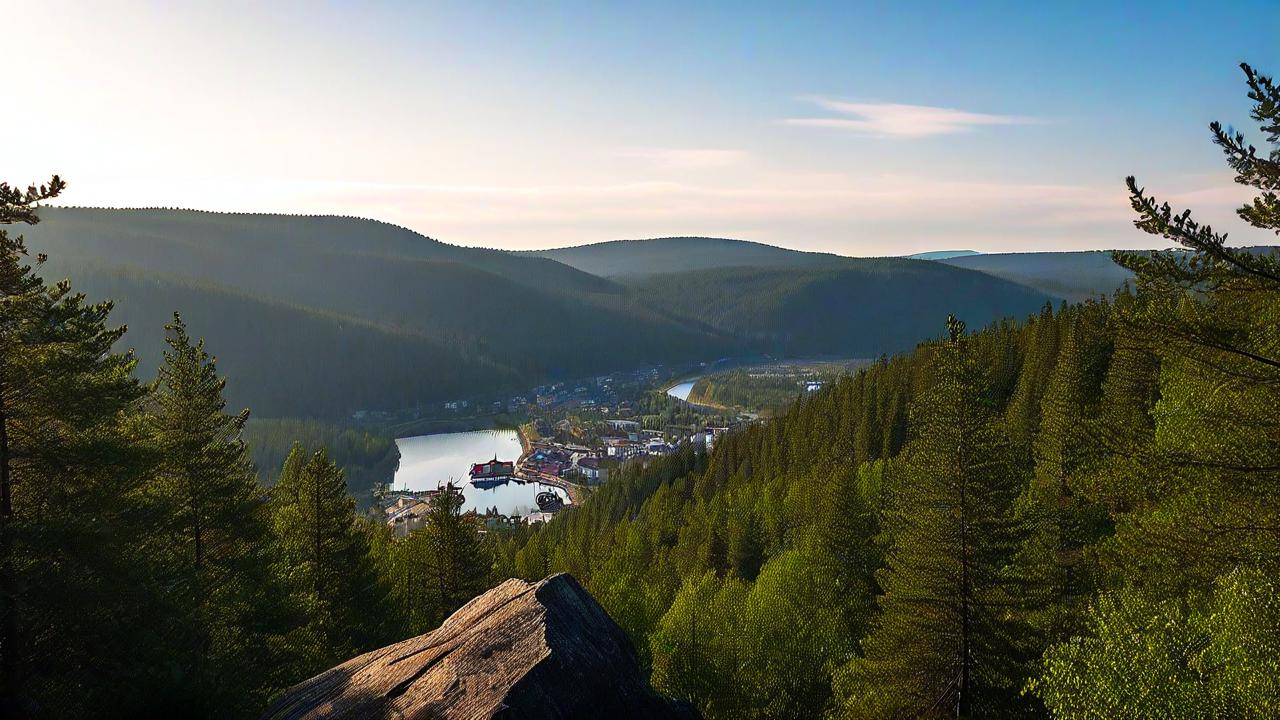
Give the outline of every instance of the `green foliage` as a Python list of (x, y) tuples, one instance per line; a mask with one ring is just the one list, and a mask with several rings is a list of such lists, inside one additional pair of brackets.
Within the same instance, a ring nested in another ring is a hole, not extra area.
[(354, 499), (348, 494), (343, 474), (323, 448), (306, 458), (300, 446), (295, 446), (283, 466), (278, 481), (271, 491), (271, 511), (274, 536), (272, 567), (286, 588), (296, 612), (306, 619), (302, 626), (291, 629), (287, 641), (298, 665), (293, 677), (308, 677), (383, 641), (389, 613), (385, 605), (386, 593), (374, 562), (364, 521), (356, 519)]
[[(111, 351), (124, 329), (107, 326), (111, 303), (92, 304), (65, 282), (49, 285), (34, 273), (22, 238), (0, 230), (0, 716), (79, 714), (90, 708), (119, 707), (122, 703), (115, 688), (142, 680), (130, 629), (147, 625), (155, 598), (137, 589), (134, 567), (136, 544), (146, 529), (129, 499), (145, 479), (151, 457), (143, 442), (137, 403), (145, 392), (133, 377), (134, 358)], [(48, 185), (22, 193), (0, 183), (0, 222), (35, 222), (34, 203), (59, 193), (63, 184), (55, 177)], [(68, 667), (92, 666), (99, 681), (87, 684)]]
[(1192, 601), (1189, 606), (1178, 600), (1157, 600), (1130, 588), (1104, 593), (1087, 613), (1088, 634), (1055, 646), (1046, 653), (1044, 675), (1029, 687), (1040, 694), (1055, 717), (1067, 720), (1102, 718), (1131, 719), (1165, 719), (1213, 717), (1272, 718), (1280, 698), (1280, 594), (1275, 578), (1255, 571), (1236, 570), (1220, 579), (1209, 597)]
[(1020, 664), (1017, 637), (1026, 630), (1009, 611), (1023, 604), (1025, 589), (1008, 570), (1026, 535), (1025, 524), (1014, 516), (1013, 503), (1022, 482), (1006, 437), (997, 424), (994, 410), (983, 398), (984, 386), (961, 337), (963, 324), (952, 324), (950, 341), (934, 354), (936, 380), (913, 404), (911, 418), (913, 438), (894, 467), (891, 499), (881, 521), (891, 547), (878, 577), (881, 588), (879, 621), (863, 643), (864, 657), (854, 660), (841, 674), (844, 711), (867, 717), (931, 716), (955, 708), (960, 716), (994, 717), (1018, 709), (1011, 701), (1028, 671)]
[(692, 403), (753, 411), (772, 411), (785, 408), (806, 392), (806, 383), (811, 380), (829, 382), (836, 380), (840, 375), (840, 365), (818, 372), (780, 375), (764, 373), (753, 369), (738, 369), (703, 377), (696, 381), (689, 394), (688, 401)]
[(264, 700), (241, 668), (264, 654), (267, 640), (259, 630), (274, 601), (266, 557), (269, 535), (259, 487), (253, 475), (240, 435), (249, 413), (227, 414), (221, 392), (225, 384), (200, 341), (192, 341), (181, 318), (175, 313), (168, 339), (169, 348), (150, 396), (149, 435), (161, 460), (140, 494), (159, 524), (144, 542), (151, 572), (172, 614), (162, 634), (171, 645), (176, 671), (172, 687), (158, 687), (159, 702), (191, 706), (190, 712), (214, 715), (231, 707), (245, 713)]
[(372, 489), (378, 484), (391, 484), (399, 464), (399, 452), (393, 438), (374, 434), (364, 430), (302, 419), (255, 419), (248, 421), (243, 434), (261, 482), (269, 486), (277, 482), (284, 462), (296, 444), (313, 449), (323, 448), (345, 476), (348, 488), (360, 506), (368, 506), (373, 500)]
[(480, 538), (478, 522), (474, 515), (461, 515), (463, 499), (460, 493), (442, 492), (432, 498), (425, 526), (390, 546), (389, 574), (394, 602), (404, 616), (411, 632), (420, 633), (434, 628), (450, 614), (489, 586), (491, 563)]

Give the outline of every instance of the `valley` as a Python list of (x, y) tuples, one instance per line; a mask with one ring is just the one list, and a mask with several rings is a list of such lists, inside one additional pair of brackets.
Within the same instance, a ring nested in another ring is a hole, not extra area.
[[(791, 251), (743, 241), (719, 240), (699, 267), (686, 262), (703, 250), (664, 240), (607, 243), (578, 250), (601, 259), (587, 266), (600, 275), (539, 255), (453, 246), (385, 223), (350, 218), (228, 214), (189, 211), (47, 208), (43, 222), (25, 232), (32, 249), (50, 257), (43, 271), (53, 277), (73, 276), (79, 289), (115, 300), (115, 319), (131, 327), (127, 345), (136, 349), (144, 374), (157, 367), (164, 325), (178, 309), (223, 360), (231, 404), (252, 407), (259, 417), (304, 417), (341, 421), (360, 411), (402, 413), (420, 406), (475, 396), (505, 397), (537, 384), (652, 365), (681, 366), (723, 357), (765, 353), (782, 357), (824, 354), (868, 357), (905, 350), (931, 335), (937, 314), (961, 310), (976, 323), (1029, 315), (1057, 297), (992, 275), (929, 261), (849, 258)], [(610, 275), (617, 266), (647, 270), (643, 274)]]

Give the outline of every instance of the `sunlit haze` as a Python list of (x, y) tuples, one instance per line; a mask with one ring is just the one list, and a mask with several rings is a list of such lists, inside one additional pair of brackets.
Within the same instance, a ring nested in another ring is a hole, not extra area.
[(730, 4), (466, 3), (116, 3), (4, 2), (5, 44), (10, 105), (0, 116), (3, 179), (24, 184), (60, 172), (70, 183), (59, 204), (353, 215), (394, 222), (450, 243), (518, 249), (563, 246), (623, 238), (696, 235), (736, 238), (853, 255), (893, 255), (948, 248), (1000, 251), (1152, 246), (1153, 238), (1132, 230), (1123, 177), (1132, 173), (1163, 198), (1193, 206), (1205, 220), (1233, 228), (1233, 240), (1268, 242), (1265, 234), (1237, 231), (1232, 207), (1251, 194), (1233, 187), (1205, 127), (1212, 119), (1249, 127), (1237, 63), (1280, 67), (1276, 27), (1237, 21), (1275, 5), (1267, 2), (1123, 10), (1107, 3), (1040, 8), (1035, 4), (810, 3), (730, 14)]

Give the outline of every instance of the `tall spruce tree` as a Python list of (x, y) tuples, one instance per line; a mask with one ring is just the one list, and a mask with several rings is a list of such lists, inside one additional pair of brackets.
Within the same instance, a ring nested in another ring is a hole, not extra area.
[[(138, 440), (137, 402), (145, 390), (133, 379), (134, 358), (111, 350), (126, 329), (107, 327), (111, 303), (90, 303), (65, 281), (50, 285), (35, 273), (22, 238), (0, 230), (0, 716), (57, 717), (120, 711), (129, 706), (118, 687), (138, 681), (131, 624), (149, 617), (130, 550), (136, 544), (140, 527), (125, 500), (144, 478), (147, 456)], [(0, 182), (0, 224), (37, 222), (37, 203), (57, 196), (66, 184), (55, 175), (48, 184), (23, 190)]]
[(945, 716), (992, 717), (1015, 713), (1025, 670), (1015, 649), (1017, 628), (1009, 612), (1020, 604), (1021, 586), (1009, 573), (1010, 562), (1026, 535), (1011, 511), (1021, 481), (1005, 434), (999, 429), (995, 410), (986, 403), (984, 381), (966, 351), (963, 324), (949, 317), (949, 340), (935, 351), (936, 381), (913, 404), (910, 423), (912, 438), (894, 472), (891, 506), (883, 516), (883, 526), (892, 543), (881, 574), (880, 621), (863, 643), (864, 656), (849, 663), (837, 684), (849, 717)]
[(412, 632), (423, 632), (434, 628), (450, 614), (486, 588), (491, 563), (480, 537), (478, 523), (474, 514), (462, 514), (463, 497), (459, 491), (443, 489), (431, 499), (425, 526), (415, 531), (393, 547), (393, 582), (396, 601), (403, 607)]
[(1076, 478), (1099, 460), (1100, 445), (1094, 441), (1090, 426), (1100, 384), (1099, 369), (1109, 354), (1104, 315), (1106, 306), (1092, 303), (1067, 312), (1058, 355), (1041, 402), (1041, 423), (1033, 444), (1034, 474), (1018, 504), (1019, 514), (1033, 529), (1020, 562), (1042, 595), (1037, 626), (1050, 637), (1065, 638), (1074, 626), (1074, 604), (1093, 590), (1093, 579), (1084, 557), (1084, 549), (1096, 541), (1105, 530), (1105, 514), (1076, 491)]
[[(1280, 571), (1280, 426), (1275, 410), (1280, 404), (1280, 257), (1274, 252), (1229, 247), (1226, 236), (1153, 199), (1129, 177), (1128, 183), (1139, 229), (1180, 243), (1187, 251), (1115, 254), (1137, 277), (1138, 299), (1125, 307), (1120, 333), (1123, 365), (1108, 374), (1104, 436), (1119, 459), (1106, 465), (1131, 489), (1117, 493), (1117, 479), (1092, 484), (1115, 510), (1117, 528), (1102, 552), (1118, 588), (1103, 594), (1089, 614), (1090, 635), (1059, 644), (1046, 652), (1045, 675), (1032, 686), (1058, 716), (1069, 718), (1121, 713), (1130, 717), (1264, 717), (1273, 715), (1280, 699), (1276, 684), (1274, 579)], [(1237, 214), (1256, 229), (1280, 231), (1280, 87), (1246, 65), (1244, 71), (1255, 118), (1273, 148), (1264, 154), (1215, 122), (1209, 127), (1239, 182), (1261, 192)], [(1142, 368), (1158, 367), (1158, 386), (1141, 380)]]
[(249, 411), (227, 414), (223, 397), (225, 383), (201, 340), (193, 341), (178, 313), (167, 327), (167, 350), (152, 391), (150, 423), (161, 465), (144, 492), (157, 520), (147, 550), (173, 614), (166, 635), (177, 671), (172, 688), (157, 687), (157, 703), (171, 702), (188, 714), (225, 715), (250, 711), (264, 699), (257, 678), (243, 670), (266, 657), (269, 644), (264, 622), (273, 606), (267, 551), (269, 538), (264, 499), (241, 437)]
[(275, 539), (274, 564), (296, 607), (307, 620), (292, 632), (290, 643), (300, 667), (298, 677), (305, 677), (368, 648), (382, 638), (388, 610), (384, 605), (385, 595), (370, 549), (368, 535), (361, 529), (354, 499), (348, 494), (344, 474), (321, 448), (308, 458), (300, 445), (295, 445), (285, 462), (277, 484), (272, 489), (272, 522)]

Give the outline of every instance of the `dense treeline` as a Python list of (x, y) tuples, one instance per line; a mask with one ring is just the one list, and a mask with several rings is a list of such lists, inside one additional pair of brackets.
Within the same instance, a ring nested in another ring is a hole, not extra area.
[[(999, 322), (971, 335), (953, 317), (945, 338), (880, 363), (794, 405), (785, 417), (721, 439), (711, 456), (684, 454), (620, 476), (590, 500), (532, 536), (510, 561), (527, 578), (563, 569), (579, 577), (638, 643), (658, 688), (694, 702), (709, 718), (776, 717), (1272, 717), (1280, 703), (1280, 396), (1280, 256), (1228, 248), (1223, 236), (1150, 198), (1129, 180), (1139, 228), (1185, 245), (1189, 251), (1116, 256), (1135, 276), (1135, 285), (1107, 298), (1044, 311), (1023, 323)], [(1245, 68), (1257, 119), (1275, 150), (1267, 157), (1215, 124), (1212, 130), (1241, 182), (1262, 192), (1238, 214), (1256, 228), (1280, 232), (1280, 88)]]
[(707, 405), (750, 410), (773, 410), (787, 407), (806, 391), (807, 382), (811, 380), (831, 381), (838, 377), (838, 371), (802, 376), (785, 375), (781, 376), (763, 374), (746, 369), (737, 369), (700, 378), (695, 383), (688, 396), (689, 402)]
[[(448, 494), (433, 506), (430, 525), (397, 542), (384, 525), (359, 518), (343, 470), (323, 447), (312, 452), (295, 443), (285, 458), (268, 451), (263, 458), (280, 466), (270, 490), (259, 481), (245, 443), (248, 412), (227, 412), (225, 385), (214, 360), (177, 313), (166, 327), (164, 351), (152, 382), (142, 383), (132, 354), (114, 352), (126, 331), (110, 325), (111, 302), (92, 304), (65, 281), (48, 285), (36, 271), (46, 258), (29, 256), (22, 238), (0, 230), (0, 607), (0, 717), (253, 717), (273, 694), (348, 657), (430, 627), (491, 582), (491, 563), (474, 516), (461, 516), (459, 498)], [(332, 444), (345, 463), (378, 472), (397, 458), (386, 440), (310, 424), (275, 422), (258, 425), (252, 433), (263, 447), (277, 448), (286, 435), (311, 445)], [(50, 184), (21, 191), (0, 183), (0, 223), (36, 223), (35, 203), (59, 194), (64, 184), (56, 176)]]
[(312, 420), (290, 419), (251, 419), (245, 426), (243, 436), (261, 481), (269, 486), (274, 484), (295, 444), (312, 449), (324, 449), (344, 474), (348, 489), (360, 505), (367, 505), (373, 500), (372, 491), (376, 484), (390, 484), (399, 465), (399, 452), (393, 438), (359, 429), (332, 425)]

